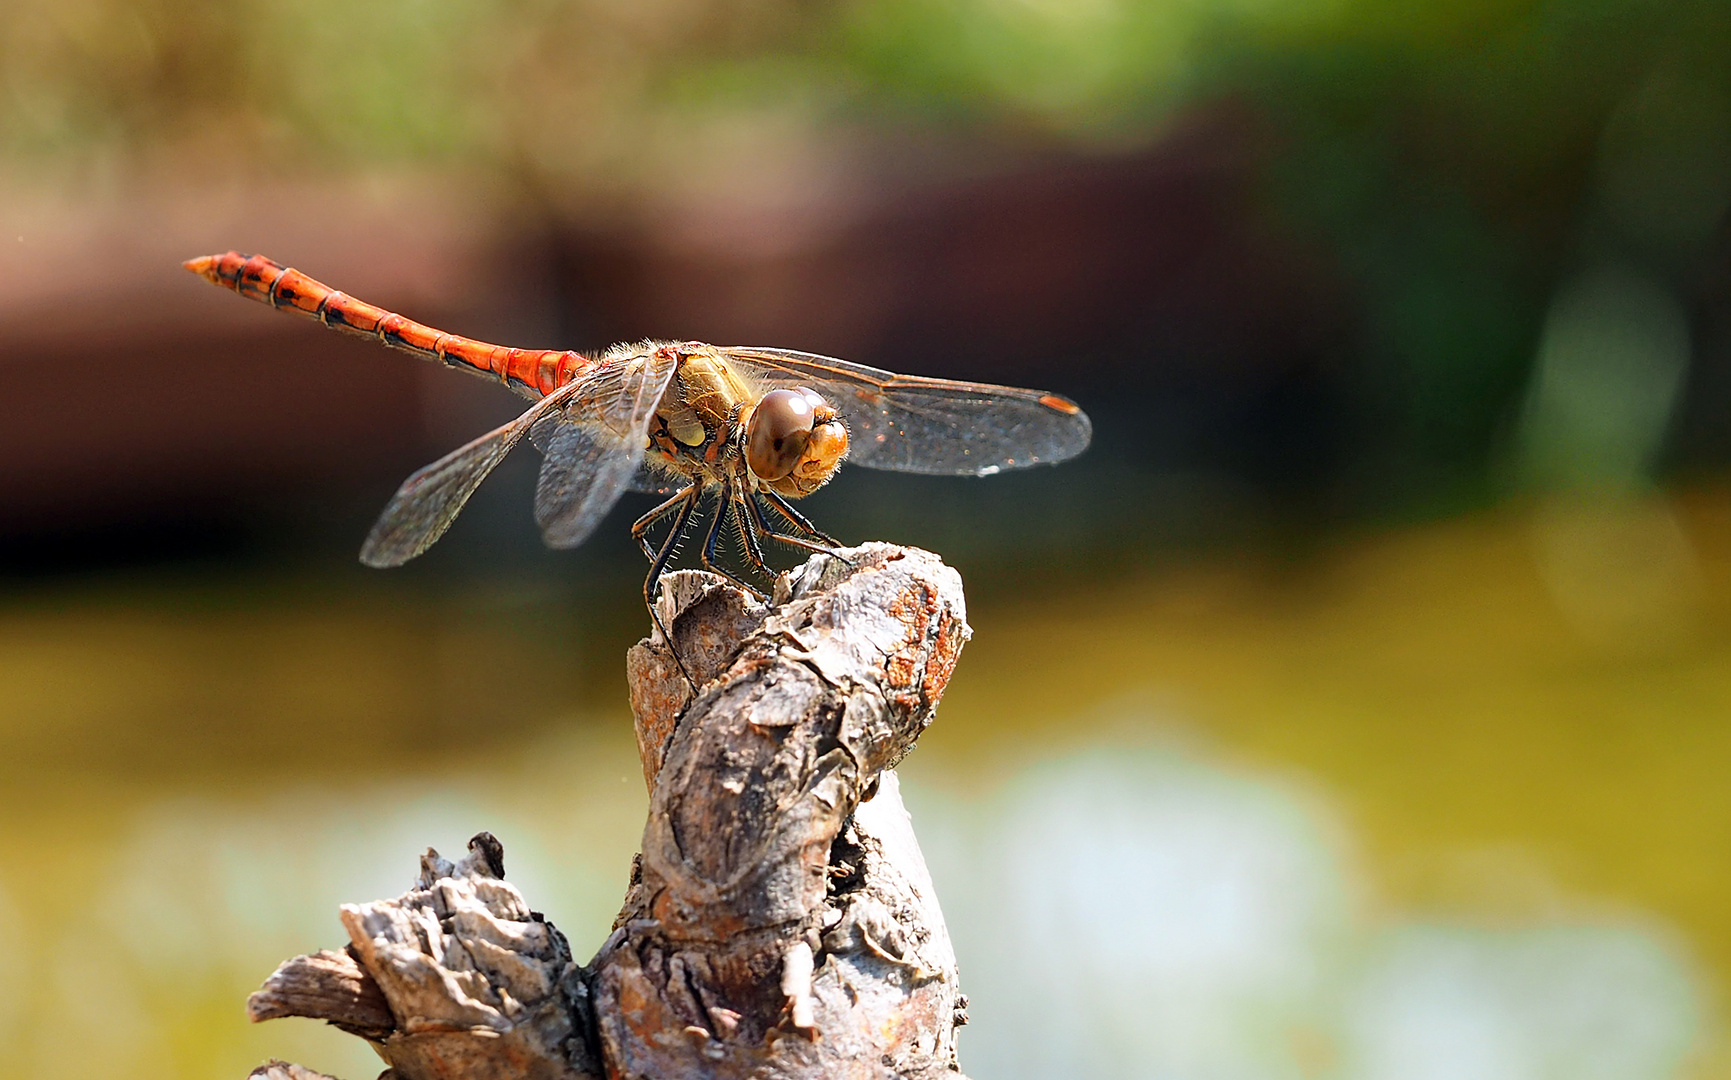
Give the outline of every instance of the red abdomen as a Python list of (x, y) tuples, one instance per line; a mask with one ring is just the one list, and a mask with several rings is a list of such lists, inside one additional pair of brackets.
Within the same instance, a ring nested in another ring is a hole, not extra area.
[(437, 330), (339, 292), (291, 268), (285, 268), (263, 256), (247, 256), (233, 251), (186, 261), (183, 265), (207, 280), (279, 309), (302, 313), (338, 330), (374, 338), (389, 346), (439, 360), (447, 365), (490, 376), (532, 396), (544, 395), (584, 373), (594, 362), (573, 351), (528, 350), (495, 345)]

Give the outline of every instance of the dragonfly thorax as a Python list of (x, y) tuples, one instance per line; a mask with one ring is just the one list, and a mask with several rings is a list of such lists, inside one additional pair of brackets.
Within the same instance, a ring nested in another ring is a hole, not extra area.
[(803, 387), (763, 389), (715, 348), (700, 342), (657, 346), (677, 353), (679, 368), (656, 410), (649, 435), (651, 455), (664, 467), (706, 485), (732, 482), (744, 490), (767, 488), (787, 498), (800, 498), (820, 488), (838, 469), (846, 455), (849, 435), (839, 415), (819, 393)]

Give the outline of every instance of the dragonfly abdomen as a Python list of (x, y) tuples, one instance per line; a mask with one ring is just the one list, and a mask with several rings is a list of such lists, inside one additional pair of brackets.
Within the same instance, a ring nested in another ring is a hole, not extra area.
[(573, 351), (519, 349), (496, 345), (440, 331), (352, 297), (260, 255), (249, 256), (233, 251), (186, 261), (183, 266), (207, 280), (278, 309), (300, 313), (339, 331), (374, 338), (385, 345), (437, 360), (449, 366), (494, 378), (532, 396), (544, 395), (584, 373), (595, 362)]

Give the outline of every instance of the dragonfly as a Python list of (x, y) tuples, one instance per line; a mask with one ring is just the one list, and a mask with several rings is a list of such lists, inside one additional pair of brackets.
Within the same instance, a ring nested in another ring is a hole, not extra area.
[(394, 494), (363, 544), (360, 561), (374, 567), (396, 567), (423, 553), (444, 534), (479, 485), (525, 437), (543, 453), (534, 503), (535, 518), (549, 547), (570, 548), (582, 543), (627, 490), (666, 496), (632, 525), (631, 534), (651, 563), (642, 594), (658, 631), (671, 641), (653, 602), (661, 580), (685, 540), (701, 525), (698, 563), (761, 598), (762, 593), (716, 560), (717, 543), (730, 524), (750, 568), (771, 579), (762, 540), (836, 556), (840, 543), (816, 528), (792, 503), (828, 483), (844, 462), (870, 468), (917, 474), (980, 476), (1073, 458), (1089, 446), (1089, 417), (1067, 397), (1039, 390), (906, 375), (815, 354), (777, 348), (721, 347), (694, 341), (646, 341), (618, 345), (598, 354), (506, 347), (444, 332), (349, 296), (268, 258), (232, 252), (187, 260), (185, 269), (241, 295), (498, 382), (534, 401), (522, 415), (413, 473)]

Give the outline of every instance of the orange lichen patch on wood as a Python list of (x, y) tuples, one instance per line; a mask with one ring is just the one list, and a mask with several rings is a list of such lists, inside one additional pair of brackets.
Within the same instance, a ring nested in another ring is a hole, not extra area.
[(965, 632), (958, 632), (959, 621), (946, 611), (941, 616), (936, 638), (926, 664), (925, 675), (921, 685), (922, 693), (927, 703), (934, 703), (941, 697), (954, 671), (967, 636)]
[(911, 711), (934, 701), (936, 696), (927, 692), (927, 681), (922, 678), (922, 670), (930, 665), (927, 655), (931, 624), (940, 609), (940, 598), (930, 583), (918, 582), (915, 588), (900, 593), (886, 611), (904, 627), (903, 640), (885, 662), (886, 684), (898, 706)]
[(636, 728), (638, 747), (647, 789), (652, 790), (663, 763), (667, 744), (672, 734), (677, 714), (673, 709), (650, 706), (642, 714), (642, 719)]
[(639, 969), (620, 972), (633, 977), (620, 977), (615, 1003), (618, 1013), (630, 1027), (643, 1038), (667, 1030), (666, 1016), (659, 996), (648, 992), (643, 983), (643, 972)]
[(650, 915), (661, 924), (661, 930), (668, 936), (687, 943), (718, 943), (757, 927), (736, 913), (722, 901), (699, 903), (669, 888), (656, 895), (650, 906)]

